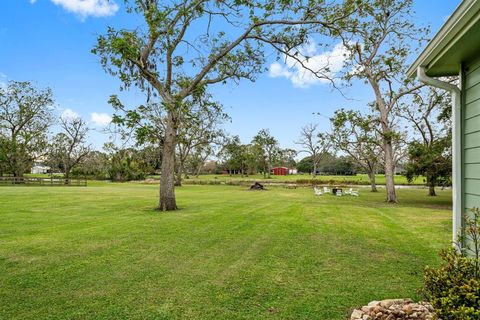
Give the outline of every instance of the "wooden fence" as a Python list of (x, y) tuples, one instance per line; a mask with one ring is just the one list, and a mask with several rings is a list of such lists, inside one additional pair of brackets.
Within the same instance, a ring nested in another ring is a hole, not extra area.
[(42, 186), (80, 186), (87, 187), (87, 179), (76, 179), (54, 178), (46, 178), (24, 177), (0, 177), (0, 186), (10, 185), (11, 186), (23, 185)]

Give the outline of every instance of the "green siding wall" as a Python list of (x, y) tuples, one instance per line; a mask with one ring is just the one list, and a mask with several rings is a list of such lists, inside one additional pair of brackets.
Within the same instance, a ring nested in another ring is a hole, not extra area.
[(463, 138), (462, 136), (463, 152), (462, 158), (463, 166), (463, 190), (464, 194), (463, 201), (463, 208), (468, 209), (474, 207), (480, 207), (480, 60), (466, 66), (464, 76), (462, 117), (463, 121)]
[(473, 148), (478, 145), (478, 141), (480, 141), (480, 131), (465, 135), (464, 138), (464, 147), (467, 148)]

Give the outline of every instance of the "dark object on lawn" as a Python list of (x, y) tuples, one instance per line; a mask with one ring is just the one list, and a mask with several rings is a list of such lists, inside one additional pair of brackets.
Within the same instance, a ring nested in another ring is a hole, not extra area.
[(250, 187), (250, 190), (266, 190), (263, 185), (257, 182), (255, 182), (255, 184)]

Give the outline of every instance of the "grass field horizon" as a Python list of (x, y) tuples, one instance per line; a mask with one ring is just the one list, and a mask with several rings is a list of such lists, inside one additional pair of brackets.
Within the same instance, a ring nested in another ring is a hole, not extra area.
[[(267, 183), (294, 183), (299, 182), (302, 184), (306, 184), (310, 181), (318, 181), (319, 183), (332, 184), (352, 184), (369, 186), (370, 182), (366, 174), (347, 175), (317, 175), (315, 178), (308, 174), (300, 174), (280, 176), (273, 175), (269, 178), (264, 177), (262, 174), (248, 175), (241, 176), (240, 174), (228, 175), (230, 174), (202, 174), (198, 176), (187, 174), (182, 178), (185, 183), (200, 181), (201, 182), (209, 181), (216, 182), (224, 182), (228, 181), (241, 182), (259, 181)], [(424, 177), (418, 177), (409, 182), (405, 176), (401, 175), (395, 175), (395, 181), (397, 185), (414, 185), (418, 186), (425, 185), (425, 181)], [(385, 185), (385, 175), (381, 174), (376, 174), (376, 181), (378, 186)], [(49, 174), (26, 174), (25, 177), (44, 178), (48, 178), (52, 176)], [(145, 179), (159, 180), (161, 176), (157, 175), (150, 175)], [(62, 177), (62, 174), (54, 174), (54, 177)]]
[(350, 310), (372, 300), (409, 297), (419, 299), (417, 289), (421, 287), (423, 266), (439, 264), (438, 251), (449, 244), (451, 231), (451, 191), (439, 191), (439, 197), (428, 197), (417, 190), (399, 190), (399, 205), (386, 204), (384, 192), (372, 193), (362, 190), (359, 197), (314, 196), (310, 188), (289, 189), (273, 187), (266, 191), (254, 192), (238, 186), (185, 186), (177, 189), (179, 211), (164, 213), (156, 211), (158, 186), (144, 184), (92, 182), (87, 188), (57, 187), (0, 187), (0, 301), (0, 319), (110, 319), (114, 318), (149, 319), (344, 319)]
[[(249, 181), (259, 181), (275, 183), (277, 182), (296, 183), (296, 182), (305, 183), (312, 181), (318, 181), (319, 183), (332, 184), (355, 184), (369, 186), (370, 182), (366, 174), (347, 175), (317, 175), (315, 178), (308, 174), (295, 174), (282, 176), (280, 175), (272, 175), (268, 178), (261, 174), (247, 175), (242, 176), (238, 174), (233, 175), (225, 174), (202, 174), (197, 177), (194, 175), (186, 175), (189, 177), (182, 180), (186, 183), (193, 181)], [(423, 177), (417, 177), (410, 183), (405, 176), (399, 175), (395, 175), (395, 181), (397, 185), (425, 185)], [(381, 174), (376, 174), (376, 181), (379, 186), (385, 185), (385, 175)], [(159, 176), (149, 176), (149, 178), (159, 179)]]

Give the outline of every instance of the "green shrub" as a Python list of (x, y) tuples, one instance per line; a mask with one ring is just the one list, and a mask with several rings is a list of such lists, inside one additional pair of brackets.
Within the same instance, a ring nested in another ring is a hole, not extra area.
[(425, 281), (423, 291), (427, 300), (431, 303), (439, 317), (444, 320), (473, 320), (480, 319), (480, 262), (478, 253), (480, 246), (479, 236), (480, 216), (478, 209), (473, 209), (471, 216), (466, 219), (465, 223), (464, 236), (461, 241), (465, 244), (469, 244), (463, 246), (461, 251), (451, 248), (443, 250), (440, 254), (444, 263), (438, 268), (426, 267), (424, 278)]
[(440, 318), (444, 320), (459, 320), (480, 319), (480, 279), (475, 277), (476, 271), (475, 263), (472, 258), (468, 258), (457, 252), (454, 248), (444, 250), (441, 254), (444, 264), (438, 268), (426, 268), (425, 273), (425, 279), (424, 292), (426, 297), (435, 309)]

